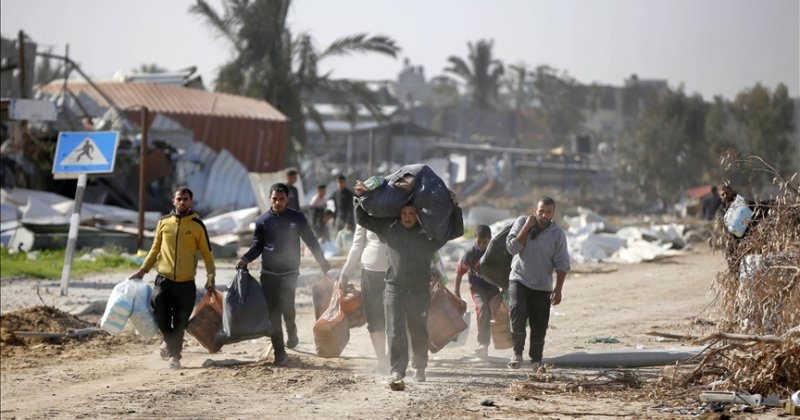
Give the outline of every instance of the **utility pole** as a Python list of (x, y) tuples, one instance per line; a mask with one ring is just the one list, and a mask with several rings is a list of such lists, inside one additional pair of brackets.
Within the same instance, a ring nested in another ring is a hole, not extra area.
[(149, 129), (148, 122), (148, 108), (142, 105), (141, 110), (141, 141), (139, 165), (139, 196), (138, 223), (137, 250), (144, 250), (144, 215), (146, 207), (146, 187), (145, 176), (146, 170), (145, 168), (147, 152), (148, 134)]

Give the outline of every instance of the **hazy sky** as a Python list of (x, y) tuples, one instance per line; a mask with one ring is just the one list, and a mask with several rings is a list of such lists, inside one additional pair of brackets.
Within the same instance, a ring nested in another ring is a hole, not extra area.
[[(292, 30), (311, 32), (321, 48), (340, 36), (360, 32), (379, 33), (394, 37), (403, 50), (398, 60), (371, 56), (353, 56), (329, 62), (322, 68), (333, 71), (334, 76), (376, 80), (395, 79), (406, 56), (415, 65), (424, 65), (427, 78), (443, 73), (449, 55), (467, 56), (467, 42), (485, 38), (494, 39), (496, 57), (506, 63), (546, 64), (565, 71), (582, 83), (596, 82), (619, 85), (634, 72), (641, 78), (666, 79), (673, 88), (683, 84), (687, 93), (701, 93), (707, 100), (718, 93), (731, 99), (737, 92), (760, 82), (773, 89), (780, 81), (787, 85), (792, 95), (797, 97), (800, 83), (800, 0), (493, 0), (296, 0), (290, 13)], [(230, 56), (230, 48), (223, 40), (215, 39), (198, 18), (187, 13), (191, 0), (1, 0), (0, 7), (2, 36), (14, 37), (21, 28), (42, 46), (53, 46), (56, 53), (62, 53), (68, 42), (71, 56), (89, 74), (100, 80), (109, 78), (118, 69), (129, 70), (151, 62), (172, 70), (195, 65), (210, 85), (216, 68)], [(221, 0), (208, 1), (221, 11)]]

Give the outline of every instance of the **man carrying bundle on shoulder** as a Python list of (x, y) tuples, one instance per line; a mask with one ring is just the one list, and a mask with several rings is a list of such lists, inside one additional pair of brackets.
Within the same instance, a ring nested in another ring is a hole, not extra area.
[[(377, 234), (381, 241), (387, 244), (389, 256), (389, 268), (386, 274), (384, 297), (384, 308), (386, 320), (386, 332), (389, 344), (390, 389), (403, 389), (409, 359), (407, 331), (410, 335), (413, 354), (413, 365), (416, 369), (414, 376), (415, 381), (423, 383), (426, 379), (426, 369), (428, 361), (429, 336), (427, 326), (430, 303), (430, 266), (434, 255), (447, 241), (463, 236), (463, 223), (462, 212), (454, 198), (454, 194), (450, 191), (450, 198), (454, 207), (449, 220), (451, 228), (449, 236), (438, 240), (430, 239), (419, 223), (415, 206), (410, 202), (403, 205), (398, 217), (377, 218), (369, 215), (361, 205), (356, 207), (356, 220), (359, 225)], [(367, 190), (361, 181), (356, 181), (355, 191), (357, 196), (363, 195)]]

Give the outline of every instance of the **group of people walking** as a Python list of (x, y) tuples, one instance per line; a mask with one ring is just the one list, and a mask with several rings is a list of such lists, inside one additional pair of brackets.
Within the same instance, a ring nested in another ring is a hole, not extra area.
[[(339, 176), (339, 190), (334, 195), (337, 225), (343, 227), (354, 221), (356, 225), (351, 247), (337, 283), (343, 290), (360, 273), (363, 306), (373, 348), (378, 360), (378, 370), (390, 374), (390, 384), (396, 385), (405, 379), (409, 362), (409, 341), (415, 381), (425, 381), (428, 361), (428, 335), (427, 320), (430, 307), (430, 266), (435, 253), (448, 241), (464, 235), (462, 212), (452, 192), (451, 197), (454, 207), (449, 222), (451, 227), (449, 236), (440, 240), (430, 239), (419, 222), (416, 207), (410, 203), (403, 206), (396, 218), (375, 218), (353, 202), (354, 198), (367, 193), (363, 183), (357, 180), (352, 192), (347, 188), (345, 176)], [(529, 324), (530, 329), (529, 356), (534, 367), (541, 363), (550, 306), (560, 304), (565, 277), (570, 268), (565, 232), (553, 221), (557, 205), (546, 196), (537, 203), (533, 214), (520, 217), (514, 222), (505, 245), (513, 257), (508, 291), (499, 290), (480, 276), (477, 265), (491, 238), (489, 226), (477, 226), (474, 247), (465, 253), (458, 265), (455, 293), (460, 296), (460, 280), (466, 273), (478, 320), (478, 356), (486, 358), (490, 341), (489, 327), (492, 312), (488, 308), (491, 298), (500, 293), (508, 292), (513, 345), (513, 352), (508, 368), (520, 368)], [(307, 246), (324, 274), (331, 268), (321, 249), (316, 228), (318, 214), (312, 211), (311, 224), (300, 210), (295, 182), (297, 173), (287, 172), (287, 183), (276, 183), (270, 187), (270, 208), (256, 219), (252, 244), (236, 263), (238, 269), (260, 258), (260, 281), (275, 332), (271, 337), (275, 364), (284, 364), (288, 358), (286, 348), (295, 348), (299, 341), (295, 319), (295, 296), (300, 264), (300, 240)], [(215, 266), (208, 235), (198, 215), (192, 211), (192, 192), (185, 186), (175, 190), (172, 202), (174, 210), (159, 220), (154, 242), (143, 264), (133, 277), (141, 277), (155, 266), (157, 271), (152, 303), (156, 320), (164, 339), (161, 354), (173, 368), (179, 368), (184, 332), (194, 304), (197, 253), (204, 258), (207, 275), (206, 289), (215, 288)], [(282, 320), (286, 325), (286, 340), (283, 335)]]

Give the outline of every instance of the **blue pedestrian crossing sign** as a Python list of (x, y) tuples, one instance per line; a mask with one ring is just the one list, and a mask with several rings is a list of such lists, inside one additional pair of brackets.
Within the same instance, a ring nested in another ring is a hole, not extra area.
[(100, 131), (96, 132), (61, 132), (59, 135), (54, 159), (53, 174), (81, 174), (108, 173), (113, 172), (119, 136), (118, 131)]

